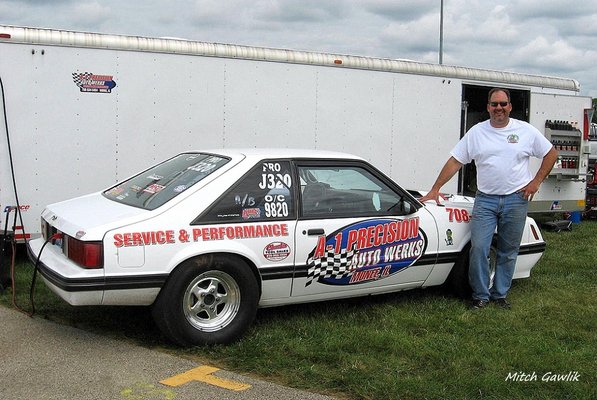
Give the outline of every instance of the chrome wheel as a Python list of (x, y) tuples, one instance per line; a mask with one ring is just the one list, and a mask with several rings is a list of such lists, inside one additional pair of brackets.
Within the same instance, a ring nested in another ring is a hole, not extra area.
[(235, 279), (225, 272), (216, 270), (211, 270), (197, 276), (187, 287), (184, 293), (183, 306), (185, 317), (190, 324), (197, 329), (204, 332), (212, 332), (220, 330), (232, 322), (238, 313), (241, 303), (241, 291)]
[(162, 333), (175, 343), (184, 346), (211, 344), (225, 344), (237, 340), (248, 328), (255, 317), (260, 295), (259, 285), (251, 266), (235, 256), (227, 255), (204, 255), (190, 259), (180, 264), (170, 275), (152, 307), (152, 315)]

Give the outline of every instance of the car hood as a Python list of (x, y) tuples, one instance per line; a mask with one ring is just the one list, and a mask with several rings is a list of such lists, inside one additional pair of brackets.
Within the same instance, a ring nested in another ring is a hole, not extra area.
[(101, 240), (107, 230), (141, 219), (151, 213), (149, 211), (115, 202), (107, 199), (100, 192), (52, 204), (46, 207), (42, 214), (42, 218), (59, 230), (71, 236), (87, 240)]
[(460, 195), (448, 194), (443, 194), (445, 200), (441, 201), (442, 204), (447, 205), (451, 205), (468, 208), (472, 208), (474, 203), (474, 197)]
[[(456, 206), (466, 208), (472, 208), (474, 203), (474, 197), (452, 194), (445, 193), (441, 193), (440, 205), (445, 206)], [(416, 190), (410, 190), (409, 192), (415, 196), (416, 198), (420, 198), (428, 193), (428, 191)], [(429, 201), (424, 203), (427, 205), (432, 203), (435, 204), (435, 201)]]

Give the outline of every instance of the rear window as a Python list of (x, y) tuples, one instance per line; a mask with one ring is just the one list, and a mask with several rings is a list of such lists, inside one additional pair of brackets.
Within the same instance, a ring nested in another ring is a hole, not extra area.
[(159, 207), (194, 185), (227, 163), (230, 159), (215, 155), (199, 153), (185, 153), (176, 156), (137, 175), (104, 192), (103, 195), (107, 198), (124, 204), (149, 210)]

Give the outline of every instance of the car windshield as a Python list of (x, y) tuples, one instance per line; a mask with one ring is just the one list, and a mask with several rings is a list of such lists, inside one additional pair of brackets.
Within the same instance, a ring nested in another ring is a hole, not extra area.
[(107, 198), (124, 204), (149, 210), (159, 207), (172, 199), (209, 175), (227, 163), (229, 159), (217, 155), (198, 153), (183, 153), (172, 158), (120, 183), (116, 186), (102, 193)]

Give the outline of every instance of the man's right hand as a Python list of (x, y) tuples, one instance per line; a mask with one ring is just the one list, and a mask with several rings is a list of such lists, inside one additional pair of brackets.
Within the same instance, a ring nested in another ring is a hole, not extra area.
[(442, 197), (438, 190), (433, 190), (433, 189), (424, 196), (418, 199), (421, 203), (423, 203), (427, 201), (433, 200), (439, 205), (441, 204), (439, 198)]

